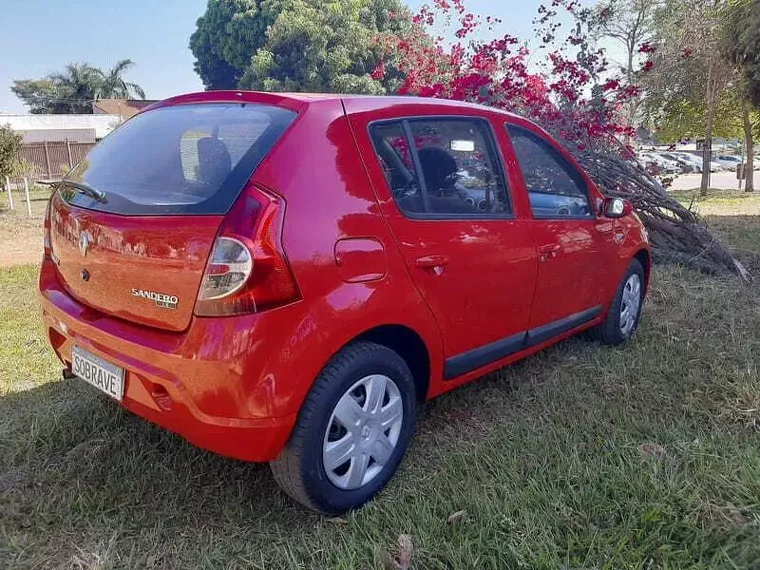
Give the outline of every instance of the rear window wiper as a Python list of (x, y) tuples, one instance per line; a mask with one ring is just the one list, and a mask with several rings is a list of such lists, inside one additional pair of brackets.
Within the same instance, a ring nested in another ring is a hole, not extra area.
[(106, 195), (105, 192), (98, 190), (84, 183), (72, 180), (63, 179), (63, 180), (55, 182), (39, 181), (41, 183), (51, 185), (67, 186), (99, 202), (105, 202)]

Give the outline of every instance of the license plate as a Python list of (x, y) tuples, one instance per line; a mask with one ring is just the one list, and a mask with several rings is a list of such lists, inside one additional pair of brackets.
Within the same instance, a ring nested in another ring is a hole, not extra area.
[(72, 370), (73, 374), (117, 400), (122, 401), (124, 390), (124, 369), (106, 361), (79, 347), (75, 346), (72, 351)]

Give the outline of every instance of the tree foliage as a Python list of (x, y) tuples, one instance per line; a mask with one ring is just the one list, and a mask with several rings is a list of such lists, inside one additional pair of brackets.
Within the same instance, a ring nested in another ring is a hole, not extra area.
[[(604, 193), (630, 199), (648, 230), (657, 258), (677, 261), (715, 273), (730, 272), (748, 276), (743, 268), (699, 220), (697, 215), (670, 196), (659, 182), (646, 173), (619, 139), (632, 133), (620, 113), (627, 103), (639, 95), (639, 88), (619, 76), (610, 76), (605, 54), (590, 41), (594, 24), (594, 14), (573, 0), (552, 0), (550, 5), (540, 5), (535, 36), (543, 42), (533, 54), (514, 37), (506, 35), (493, 40), (479, 40), (475, 32), (499, 22), (491, 18), (481, 19), (465, 10), (464, 0), (435, 0), (432, 7), (424, 6), (414, 19), (411, 32), (402, 38), (385, 36), (382, 41), (390, 58), (397, 62), (405, 76), (400, 92), (426, 96), (465, 100), (519, 113), (536, 121), (558, 138), (595, 180)], [(454, 36), (459, 40), (451, 44), (441, 38), (431, 39), (430, 32), (441, 20), (455, 22)], [(557, 10), (566, 10), (575, 22), (565, 38), (558, 36)], [(654, 47), (644, 43), (639, 49), (646, 58), (636, 76), (652, 71)]]
[(134, 62), (128, 58), (117, 62), (110, 70), (102, 71), (99, 68), (96, 73), (98, 80), (96, 85), (95, 94), (97, 99), (104, 99), (108, 98), (121, 99), (138, 98), (145, 99), (145, 93), (141, 86), (135, 83), (126, 81), (124, 75), (127, 70), (134, 66)]
[(733, 0), (726, 5), (723, 12), (724, 22), (723, 50), (731, 60), (735, 61), (741, 68), (746, 78), (748, 95), (755, 107), (760, 108), (760, 3), (756, 0)]
[(647, 108), (653, 121), (657, 122), (659, 112), (671, 105), (686, 101), (698, 107), (706, 104), (707, 92), (711, 90), (715, 92), (725, 87), (730, 80), (730, 70), (721, 56), (719, 49), (720, 11), (710, 2), (704, 1), (694, 2), (690, 0), (672, 0), (662, 5), (657, 12), (655, 32), (651, 42), (646, 45), (652, 64), (649, 73), (641, 78), (642, 87), (646, 89)]
[[(747, 0), (733, 0), (724, 5), (722, 12), (723, 20), (721, 49), (726, 59), (736, 66), (736, 73), (744, 79), (735, 90), (742, 99), (737, 107), (741, 110), (741, 120), (747, 155), (751, 158), (754, 154), (756, 132), (760, 127), (760, 2)], [(745, 191), (754, 191), (754, 171), (748, 168), (745, 183)]]
[[(647, 57), (646, 53), (640, 51), (640, 46), (650, 44), (655, 28), (654, 17), (657, 10), (662, 4), (663, 0), (604, 0), (591, 9), (589, 18), (591, 31), (595, 38), (611, 40), (624, 50), (624, 59), (620, 64), (620, 72), (627, 85), (637, 85), (641, 74), (647, 71), (641, 69), (641, 61)], [(633, 127), (639, 117), (641, 95), (630, 97), (622, 110), (621, 114), (627, 126)], [(626, 138), (626, 144), (630, 139)]]
[(4, 182), (5, 177), (9, 177), (15, 174), (20, 164), (20, 153), (22, 145), (22, 136), (18, 133), (11, 129), (10, 125), (0, 125), (0, 182)]
[[(647, 118), (648, 125), (656, 131), (657, 138), (661, 141), (670, 143), (685, 140), (693, 141), (704, 137), (707, 117), (707, 108), (704, 101), (676, 98), (666, 102)], [(744, 92), (740, 88), (730, 85), (719, 93), (717, 97), (713, 131), (713, 136), (731, 139), (744, 137), (742, 110)]]
[(101, 99), (110, 98), (125, 99), (138, 97), (144, 99), (146, 94), (140, 86), (125, 79), (124, 75), (134, 64), (131, 60), (125, 59), (117, 62), (113, 68), (105, 71), (85, 63), (71, 63), (61, 71), (53, 73), (41, 79), (31, 79), (15, 80), (11, 89), (29, 108), (31, 114), (92, 114), (92, 102)]
[(391, 91), (398, 85), (399, 77), (391, 65), (382, 76), (374, 72), (380, 59), (381, 50), (376, 41), (378, 34), (401, 34), (409, 25), (410, 14), (400, 0), (209, 0), (206, 12), (198, 21), (197, 29), (191, 37), (190, 46), (196, 58), (195, 68), (208, 89), (241, 88), (259, 90), (370, 93), (379, 94)]
[(726, 61), (720, 48), (722, 33), (722, 17), (721, 2), (713, 0), (669, 0), (656, 12), (656, 31), (651, 48), (651, 72), (641, 79), (646, 92), (646, 106), (650, 123), (656, 125), (686, 107), (704, 111), (704, 150), (701, 189), (703, 195), (707, 193), (710, 175), (709, 163), (717, 111), (722, 99), (730, 95), (739, 80), (735, 66)]
[(598, 38), (608, 38), (616, 42), (623, 47), (625, 54), (625, 59), (620, 69), (630, 84), (635, 83), (635, 75), (639, 70), (637, 59), (641, 57), (640, 46), (651, 42), (655, 26), (654, 19), (656, 11), (662, 4), (662, 0), (604, 0), (592, 8), (591, 17), (591, 24), (594, 35)]
[(280, 13), (283, 4), (282, 0), (209, 0), (205, 13), (198, 19), (196, 29), (190, 39), (190, 48), (196, 59), (194, 67), (207, 89), (235, 89), (250, 62), (252, 55), (264, 46), (267, 40), (266, 31)]

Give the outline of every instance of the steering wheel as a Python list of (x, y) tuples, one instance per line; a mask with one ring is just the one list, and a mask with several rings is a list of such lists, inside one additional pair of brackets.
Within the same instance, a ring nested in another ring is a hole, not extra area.
[(398, 188), (393, 189), (393, 196), (395, 199), (399, 199), (416, 194), (419, 190), (415, 179), (411, 179), (404, 185)]

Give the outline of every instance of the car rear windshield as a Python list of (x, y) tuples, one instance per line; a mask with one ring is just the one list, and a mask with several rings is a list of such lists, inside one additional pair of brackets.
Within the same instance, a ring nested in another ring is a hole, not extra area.
[[(61, 193), (69, 203), (93, 210), (130, 215), (201, 214), (223, 214), (227, 212), (257, 167), (296, 116), (294, 112), (273, 106), (245, 103), (211, 103), (168, 106), (145, 112), (124, 123), (95, 147), (67, 176), (61, 186)], [(88, 186), (95, 192), (83, 192)]]

